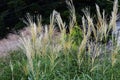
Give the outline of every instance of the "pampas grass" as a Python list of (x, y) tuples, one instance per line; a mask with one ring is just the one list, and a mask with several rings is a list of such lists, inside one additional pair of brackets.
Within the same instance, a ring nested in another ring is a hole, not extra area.
[[(114, 4), (113, 9), (112, 15), (109, 22), (108, 23), (105, 17), (105, 10), (101, 15), (100, 9), (98, 5), (96, 5), (97, 19), (97, 24), (94, 23), (92, 18), (88, 9), (84, 9), (83, 11), (85, 15), (85, 16), (82, 17), (82, 30), (78, 25), (76, 19), (75, 9), (72, 0), (66, 1), (69, 11), (70, 11), (70, 15), (69, 28), (70, 32), (66, 34), (66, 26), (67, 26), (61, 17), (59, 12), (58, 12), (54, 10), (52, 14), (50, 16), (50, 22), (49, 26), (45, 26), (44, 30), (43, 32), (42, 25), (41, 20), (42, 20), (41, 16), (37, 16), (37, 23), (34, 22), (32, 17), (29, 14), (27, 17), (27, 21), (24, 21), (28, 27), (30, 27), (31, 36), (27, 37), (24, 36), (24, 33), (20, 39), (21, 46), (20, 47), (24, 52), (27, 58), (27, 61), (24, 68), (25, 74), (22, 74), (26, 76), (28, 80), (114, 80), (119, 79), (120, 74), (118, 74), (117, 70), (120, 70), (117, 66), (118, 63), (119, 65), (119, 58), (117, 57), (119, 54), (119, 48), (115, 45), (109, 46), (113, 48), (112, 49), (111, 52), (106, 50), (107, 44), (107, 42), (103, 43), (99, 42), (105, 39), (108, 39), (111, 28), (114, 32), (115, 29), (117, 16), (118, 4), (118, 0), (115, 0)], [(55, 35), (55, 34), (57, 30), (55, 29), (59, 29), (60, 31), (58, 35)], [(92, 31), (93, 33), (93, 39), (96, 39), (92, 41), (91, 37)], [(23, 77), (22, 79), (27, 79)]]

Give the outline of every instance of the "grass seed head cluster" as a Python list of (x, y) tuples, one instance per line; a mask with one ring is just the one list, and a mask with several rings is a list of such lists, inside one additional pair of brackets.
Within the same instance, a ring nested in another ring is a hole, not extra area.
[[(113, 10), (111, 14), (110, 21), (106, 20), (105, 12), (104, 9), (101, 15), (100, 9), (98, 5), (96, 5), (97, 23), (97, 24), (94, 23), (92, 18), (88, 9), (84, 9), (83, 11), (85, 16), (82, 17), (82, 30), (77, 23), (76, 18), (75, 9), (72, 0), (67, 0), (66, 2), (68, 6), (68, 8), (70, 12), (70, 16), (69, 25), (67, 26), (61, 17), (59, 12), (58, 12), (54, 10), (52, 14), (50, 16), (50, 23), (49, 25), (44, 27), (43, 31), (43, 26), (41, 22), (42, 21), (41, 16), (37, 16), (37, 23), (34, 22), (32, 17), (28, 14), (27, 17), (27, 21), (23, 21), (28, 25), (26, 26), (30, 27), (31, 36), (25, 37), (24, 34), (22, 36), (20, 40), (21, 46), (20, 46), (24, 52), (27, 58), (27, 61), (25, 65), (23, 65), (24, 69), (23, 69), (28, 80), (34, 80), (71, 80), (69, 79), (76, 80), (88, 80), (88, 79), (93, 80), (97, 80), (106, 79), (108, 80), (113, 79), (111, 80), (116, 79), (119, 74), (117, 75), (113, 73), (118, 73), (113, 71), (115, 66), (116, 68), (116, 64), (119, 63), (117, 56), (118, 55), (119, 47), (113, 44), (112, 46), (112, 50), (110, 51), (107, 50), (107, 42), (103, 43), (100, 43), (100, 41), (108, 39), (109, 34), (111, 30), (115, 31), (116, 24), (118, 5), (118, 0), (115, 0), (114, 3)], [(69, 33), (66, 33), (66, 28), (69, 27)], [(112, 35), (112, 42), (116, 42), (114, 40), (114, 35)], [(94, 40), (91, 39), (91, 36), (93, 32), (93, 36)], [(59, 29), (59, 31), (56, 30)]]

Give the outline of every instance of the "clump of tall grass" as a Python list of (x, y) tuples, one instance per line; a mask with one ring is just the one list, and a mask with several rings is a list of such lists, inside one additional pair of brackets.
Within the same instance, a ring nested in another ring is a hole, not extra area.
[[(102, 80), (100, 79), (109, 80), (115, 80), (119, 78), (120, 78), (119, 69), (116, 65), (120, 63), (119, 60), (120, 60), (118, 56), (119, 54), (119, 47), (115, 45), (117, 44), (111, 46), (113, 50), (109, 51), (107, 49), (107, 42), (104, 43), (106, 44), (99, 43), (100, 41), (108, 39), (109, 34), (110, 30), (114, 30), (116, 26), (117, 12), (118, 8), (118, 0), (115, 0), (113, 8), (112, 15), (110, 19), (110, 22), (107, 21), (105, 17), (105, 11), (101, 14), (100, 10), (98, 5), (96, 5), (97, 17), (97, 24), (93, 24), (93, 19), (90, 15), (90, 13), (87, 9), (83, 10), (85, 16), (82, 17), (82, 29), (79, 27), (76, 20), (75, 11), (72, 0), (66, 0), (67, 4), (70, 11), (70, 21), (68, 27), (65, 23), (58, 12), (54, 10), (50, 17), (50, 22), (49, 26), (45, 26), (44, 30), (43, 32), (42, 26), (43, 28), (41, 21), (42, 20), (40, 16), (38, 16), (37, 21), (37, 23), (34, 22), (32, 17), (28, 14), (27, 21), (23, 21), (27, 24), (27, 26), (31, 28), (31, 36), (27, 37), (24, 36), (24, 33), (22, 38), (21, 36), (20, 42), (22, 45), (21, 47), (25, 54), (27, 58), (27, 64), (23, 65), (25, 74), (24, 74), (27, 78), (29, 80), (72, 80)], [(56, 26), (60, 31), (60, 32), (57, 36), (55, 35), (56, 31)], [(91, 40), (91, 36), (92, 32), (95, 40)], [(69, 33), (66, 33), (66, 28), (69, 27)], [(114, 38), (114, 35), (111, 37)], [(114, 41), (113, 38), (112, 41)]]

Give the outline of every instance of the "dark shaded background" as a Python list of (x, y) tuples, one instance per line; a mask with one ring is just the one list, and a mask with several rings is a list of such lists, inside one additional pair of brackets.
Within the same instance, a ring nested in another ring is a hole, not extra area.
[[(67, 6), (65, 2), (65, 0), (0, 0), (0, 39), (1, 39), (7, 35), (9, 33), (15, 31), (13, 30), (18, 30), (23, 28), (25, 25), (20, 19), (20, 18), (24, 18), (27, 12), (28, 14), (28, 11), (31, 15), (35, 15), (40, 14), (42, 15), (42, 20), (44, 24), (50, 23), (49, 22), (49, 17), (52, 12), (54, 9), (61, 13), (61, 15), (64, 20), (64, 21), (68, 21), (66, 20), (69, 19), (69, 12), (67, 8)], [(80, 24), (81, 17), (83, 14), (83, 12), (81, 12), (81, 8), (82, 9), (86, 7), (89, 7), (92, 15), (94, 16), (95, 12), (95, 3), (97, 3), (102, 9), (104, 8), (107, 12), (109, 16), (111, 14), (109, 14), (112, 9), (112, 4), (114, 3), (110, 2), (114, 0), (108, 0), (110, 1), (104, 0), (73, 0), (76, 10), (77, 14), (78, 23)], [(119, 1), (120, 3), (120, 0)]]

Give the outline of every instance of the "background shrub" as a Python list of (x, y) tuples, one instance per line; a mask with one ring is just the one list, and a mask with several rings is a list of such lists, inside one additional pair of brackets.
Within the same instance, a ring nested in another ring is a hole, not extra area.
[[(25, 26), (23, 26), (24, 24), (20, 22), (20, 18), (24, 18), (24, 14), (25, 16), (28, 12), (35, 15), (37, 14), (41, 14), (43, 17), (43, 23), (49, 23), (49, 16), (53, 9), (55, 9), (60, 12), (62, 12), (61, 15), (64, 19), (64, 20), (68, 21), (66, 20), (70, 17), (66, 15), (68, 15), (67, 8), (65, 2), (65, 0), (0, 0), (0, 38), (6, 37), (4, 36), (8, 34), (6, 33), (12, 32), (15, 30), (23, 28)], [(109, 14), (112, 9), (112, 1), (114, 0), (108, 0), (110, 1), (104, 0), (74, 0), (74, 4), (76, 8), (77, 13), (76, 16), (77, 14), (77, 19), (81, 20), (80, 19), (82, 14), (83, 16), (83, 12), (81, 10), (82, 8), (87, 7), (91, 7), (91, 9), (90, 9), (94, 16), (95, 10), (95, 3), (96, 3), (101, 6), (100, 7), (105, 9), (109, 16), (111, 14)], [(81, 21), (77, 22), (80, 24), (82, 23), (80, 23)], [(11, 31), (12, 29), (13, 31)], [(119, 2), (120, 4), (120, 1)]]

